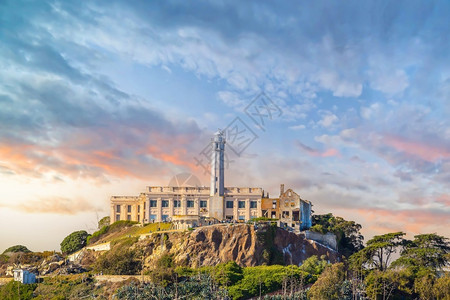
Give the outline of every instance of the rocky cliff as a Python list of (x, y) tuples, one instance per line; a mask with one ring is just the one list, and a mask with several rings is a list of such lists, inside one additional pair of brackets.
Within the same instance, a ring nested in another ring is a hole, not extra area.
[(331, 262), (337, 262), (340, 257), (337, 252), (313, 241), (305, 239), (303, 235), (299, 235), (288, 231), (265, 224), (256, 226), (244, 224), (234, 225), (223, 224), (198, 228), (192, 231), (171, 233), (157, 233), (137, 243), (146, 248), (147, 252), (146, 264), (150, 265), (162, 255), (167, 253), (172, 255), (176, 263), (192, 267), (209, 266), (234, 260), (241, 266), (253, 266), (265, 264), (290, 264), (301, 265), (304, 260), (313, 255), (324, 256)]

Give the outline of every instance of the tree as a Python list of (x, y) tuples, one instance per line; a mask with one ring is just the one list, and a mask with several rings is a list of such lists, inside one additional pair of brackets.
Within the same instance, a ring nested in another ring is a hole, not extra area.
[(357, 253), (353, 254), (350, 258), (350, 265), (354, 268), (352, 269), (360, 270), (364, 268), (375, 268), (381, 271), (387, 270), (391, 260), (392, 254), (396, 253), (399, 247), (403, 247), (405, 245), (405, 241), (402, 237), (406, 234), (402, 232), (395, 232), (382, 235), (375, 236), (367, 242), (367, 246), (363, 249)]
[(412, 267), (427, 268), (435, 271), (444, 267), (450, 265), (449, 255), (450, 251), (450, 244), (447, 238), (434, 234), (421, 234), (415, 236), (413, 241), (408, 242), (403, 250), (399, 259), (394, 262), (395, 265), (409, 266)]
[(400, 297), (409, 299), (413, 292), (410, 288), (411, 284), (412, 273), (408, 272), (408, 270), (394, 270), (390, 269), (385, 271), (374, 270), (367, 276), (365, 280), (366, 290), (367, 296), (371, 299), (381, 299), (385, 300), (395, 295)]
[(312, 215), (312, 223), (313, 225), (310, 230), (318, 232), (324, 234), (328, 232), (334, 233), (337, 239), (338, 251), (343, 255), (347, 257), (363, 248), (363, 242), (364, 238), (360, 232), (361, 228), (362, 228), (360, 224), (358, 224), (353, 221), (347, 221), (341, 217), (335, 217), (331, 213), (323, 215)]
[(344, 282), (345, 272), (343, 263), (338, 263), (327, 267), (318, 279), (312, 286), (309, 292), (309, 295), (312, 300), (333, 299), (343, 299), (342, 286)]
[(234, 284), (243, 278), (243, 272), (242, 267), (241, 267), (234, 261), (230, 261), (230, 262), (223, 264), (217, 265), (215, 269), (215, 274), (214, 278), (216, 282), (222, 286), (229, 286)]
[(87, 240), (87, 239), (89, 235), (86, 231), (82, 230), (83, 231), (77, 231), (72, 233), (66, 237), (64, 239), (61, 243), (60, 246), (61, 246), (61, 250), (63, 253), (70, 254), (79, 250), (86, 246)]
[(29, 253), (31, 252), (26, 246), (20, 245), (14, 245), (16, 246), (12, 246), (6, 249), (3, 253), (4, 254), (12, 252), (12, 253), (21, 252)]
[(110, 225), (110, 216), (106, 216), (104, 217), (100, 220), (98, 222), (98, 229), (102, 229), (105, 225), (106, 226)]
[(323, 271), (328, 265), (329, 263), (325, 260), (325, 256), (321, 257), (320, 261), (319, 259), (316, 255), (312, 255), (304, 261), (300, 268), (302, 271), (315, 275), (320, 275)]

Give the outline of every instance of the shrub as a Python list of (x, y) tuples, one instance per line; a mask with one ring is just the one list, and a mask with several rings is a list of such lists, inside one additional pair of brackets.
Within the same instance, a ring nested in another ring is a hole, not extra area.
[(243, 270), (235, 261), (231, 261), (229, 262), (224, 264), (220, 264), (215, 267), (214, 270), (214, 277), (217, 283), (218, 283), (222, 286), (228, 286), (233, 285), (243, 278)]
[(315, 275), (320, 275), (329, 263), (322, 257), (321, 257), (320, 261), (316, 255), (313, 255), (304, 261), (300, 268), (302, 271)]
[(14, 245), (16, 246), (12, 246), (6, 249), (3, 253), (4, 254), (12, 252), (12, 253), (21, 252), (29, 253), (31, 252), (26, 246), (20, 245)]
[(300, 286), (309, 283), (312, 278), (310, 275), (302, 271), (299, 267), (291, 265), (289, 266), (273, 265), (271, 266), (267, 266), (247, 267), (243, 269), (243, 278), (234, 285), (233, 285), (228, 288), (229, 294), (233, 299), (246, 299), (252, 297), (266, 294), (281, 289), (284, 283), (295, 284), (296, 286)]
[(72, 233), (65, 238), (64, 239), (60, 244), (62, 252), (68, 254), (75, 252), (81, 249), (86, 246), (87, 240), (87, 239), (89, 235), (86, 231), (82, 230), (83, 231), (77, 231)]

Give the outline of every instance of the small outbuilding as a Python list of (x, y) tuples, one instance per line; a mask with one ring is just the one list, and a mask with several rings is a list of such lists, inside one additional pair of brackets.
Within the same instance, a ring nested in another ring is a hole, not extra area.
[(15, 269), (14, 271), (13, 269), (14, 281), (22, 282), (20, 283), (25, 284), (31, 284), (36, 283), (36, 278), (35, 274), (32, 273), (27, 270), (21, 269)]

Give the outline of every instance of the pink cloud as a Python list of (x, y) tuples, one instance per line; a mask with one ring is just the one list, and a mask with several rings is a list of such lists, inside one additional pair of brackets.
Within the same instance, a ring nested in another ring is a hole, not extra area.
[(405, 153), (413, 156), (418, 157), (426, 161), (434, 162), (440, 159), (446, 158), (450, 158), (450, 149), (442, 147), (435, 146), (429, 145), (415, 141), (410, 141), (400, 137), (390, 136), (385, 136), (383, 140), (385, 144), (395, 149), (400, 152), (404, 152)]
[(318, 150), (308, 146), (298, 141), (296, 143), (299, 148), (303, 151), (307, 153), (312, 156), (317, 157), (329, 157), (340, 156), (340, 152), (337, 149), (333, 148), (328, 149), (323, 151)]

